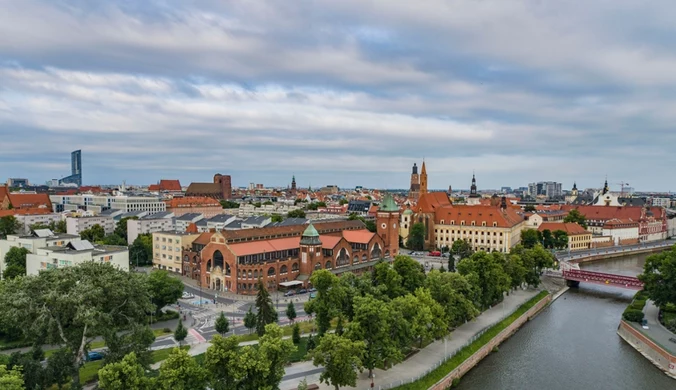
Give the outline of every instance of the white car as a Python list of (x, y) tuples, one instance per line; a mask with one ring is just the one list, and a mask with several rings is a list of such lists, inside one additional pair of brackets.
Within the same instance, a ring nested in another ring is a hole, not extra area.
[(182, 297), (180, 298), (185, 299), (192, 299), (196, 297), (191, 293), (187, 292), (183, 292)]

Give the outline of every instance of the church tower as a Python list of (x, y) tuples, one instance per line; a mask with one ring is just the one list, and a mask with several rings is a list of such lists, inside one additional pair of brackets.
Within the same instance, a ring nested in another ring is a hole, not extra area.
[(377, 217), (376, 221), (377, 233), (382, 239), (384, 244), (384, 252), (385, 254), (389, 253), (391, 259), (398, 255), (399, 243), (399, 226), (400, 216), (399, 209), (394, 200), (391, 194), (387, 194), (384, 198), (377, 212)]
[(314, 269), (314, 265), (319, 262), (321, 264), (323, 259), (322, 254), (322, 243), (319, 234), (311, 222), (303, 233), (300, 242), (300, 253), (301, 257), (300, 274), (309, 276)]
[(571, 196), (577, 197), (578, 195), (578, 190), (576, 184), (576, 182), (575, 181), (571, 191)]
[(427, 175), (425, 163), (423, 160), (420, 177), (420, 195), (425, 195), (428, 191), (428, 186)]
[(479, 196), (477, 193), (477, 188), (475, 175), (473, 174), (472, 182), (470, 190), (470, 197), (474, 197), (475, 198)]
[(297, 187), (295, 177), (295, 175), (293, 175), (292, 178), (291, 187), (291, 191), (294, 193), (296, 193)]
[(408, 195), (409, 200), (416, 201), (418, 200), (420, 193), (420, 181), (417, 166), (415, 162), (413, 165), (410, 184), (409, 197)]
[(608, 193), (610, 191), (609, 188), (608, 183), (606, 178), (604, 185), (603, 192), (602, 190), (602, 195), (604, 195)]

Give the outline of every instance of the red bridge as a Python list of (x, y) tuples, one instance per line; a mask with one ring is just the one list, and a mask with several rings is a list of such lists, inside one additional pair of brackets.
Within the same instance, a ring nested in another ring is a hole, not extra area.
[(590, 283), (603, 285), (607, 285), (636, 290), (643, 290), (644, 284), (638, 278), (634, 277), (603, 273), (571, 269), (569, 270), (564, 270), (562, 275), (569, 285), (577, 285), (581, 282), (586, 283)]

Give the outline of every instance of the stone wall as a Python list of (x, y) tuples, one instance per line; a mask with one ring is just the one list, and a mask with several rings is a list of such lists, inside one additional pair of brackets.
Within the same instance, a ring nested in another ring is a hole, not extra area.
[(450, 387), (454, 379), (460, 378), (468, 372), (492, 351), (492, 350), (514, 334), (519, 328), (533, 317), (541, 310), (549, 304), (552, 297), (550, 293), (530, 309), (497, 335), (480, 349), (462, 363), (442, 379), (430, 388), (430, 390), (442, 390)]
[(667, 351), (655, 343), (642, 333), (623, 320), (622, 320), (618, 329), (618, 335), (656, 366), (670, 376), (676, 379), (676, 356), (672, 355)]

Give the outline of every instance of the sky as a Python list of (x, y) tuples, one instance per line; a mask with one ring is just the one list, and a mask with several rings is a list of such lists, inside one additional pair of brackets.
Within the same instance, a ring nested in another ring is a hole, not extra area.
[(0, 0), (0, 177), (26, 177), (36, 184), (70, 174), (70, 151), (81, 148), (84, 184), (150, 184), (162, 179), (179, 179), (184, 184), (211, 181), (214, 173), (230, 174), (236, 187), (252, 182), (286, 187), (294, 174), (300, 187), (335, 184), (341, 187), (408, 188), (412, 163), (426, 161), (430, 188), (468, 188), (474, 171), (479, 189), (525, 186), (534, 181), (559, 181), (568, 190), (575, 181), (579, 188), (600, 187), (606, 177), (614, 191), (625, 181), (638, 190), (675, 191), (676, 99), (676, 8), (671, 0), (600, 0), (585, 2), (529, 0), (323, 1), (254, 1), (126, 0), (99, 2), (86, 0)]

